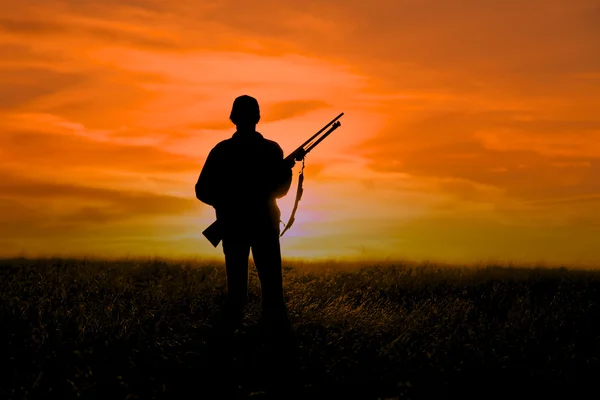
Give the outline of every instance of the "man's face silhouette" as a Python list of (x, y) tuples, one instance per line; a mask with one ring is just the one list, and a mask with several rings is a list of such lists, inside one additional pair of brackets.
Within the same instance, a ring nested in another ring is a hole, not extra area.
[(255, 98), (247, 95), (243, 95), (235, 98), (232, 108), (230, 119), (236, 126), (244, 128), (250, 128), (255, 126), (260, 121), (260, 110), (258, 102)]

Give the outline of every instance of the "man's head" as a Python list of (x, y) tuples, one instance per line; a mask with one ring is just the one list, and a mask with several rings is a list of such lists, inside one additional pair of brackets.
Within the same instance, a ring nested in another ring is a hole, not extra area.
[(235, 99), (231, 110), (230, 119), (236, 126), (249, 127), (254, 126), (260, 121), (260, 112), (259, 105), (256, 99), (247, 95), (242, 95)]

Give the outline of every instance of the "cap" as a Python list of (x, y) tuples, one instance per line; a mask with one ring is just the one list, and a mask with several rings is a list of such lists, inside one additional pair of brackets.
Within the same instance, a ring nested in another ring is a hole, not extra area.
[(234, 100), (230, 116), (230, 119), (235, 125), (247, 123), (256, 124), (260, 119), (260, 110), (258, 102), (255, 98), (247, 95), (243, 95), (238, 97)]

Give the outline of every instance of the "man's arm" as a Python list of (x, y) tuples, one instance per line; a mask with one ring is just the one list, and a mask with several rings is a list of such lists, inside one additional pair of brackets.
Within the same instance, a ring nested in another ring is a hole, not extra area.
[(216, 147), (209, 154), (203, 167), (195, 187), (196, 198), (204, 203), (214, 207), (216, 203), (218, 195), (218, 186), (219, 184), (217, 174), (217, 162)]
[(273, 193), (276, 198), (281, 198), (285, 196), (288, 192), (290, 188), (292, 180), (292, 168), (294, 164), (293, 160), (287, 163), (284, 159), (284, 155), (283, 151), (280, 146), (278, 146), (277, 167), (275, 176), (274, 189)]

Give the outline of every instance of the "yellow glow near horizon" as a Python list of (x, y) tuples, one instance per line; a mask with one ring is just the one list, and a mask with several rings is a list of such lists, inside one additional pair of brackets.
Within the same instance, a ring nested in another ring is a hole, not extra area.
[[(260, 101), (262, 117), (258, 130), (289, 152), (343, 110), (342, 126), (307, 158), (305, 193), (294, 227), (282, 238), (283, 256), (305, 258), (399, 258), (470, 262), (489, 260), (540, 261), (575, 264), (600, 262), (600, 74), (598, 4), (589, 0), (451, 3), (439, 2), (337, 0), (296, 4), (262, 0), (249, 5), (239, 0), (221, 0), (208, 3), (145, 1), (35, 1), (5, 3), (0, 18), (0, 256), (64, 254), (97, 255), (220, 256), (200, 234), (215, 214), (195, 199), (193, 187), (209, 149), (235, 131), (228, 118), (233, 99), (242, 93), (252, 95)], [(295, 180), (290, 194), (279, 202), (285, 220), (293, 204)]]

